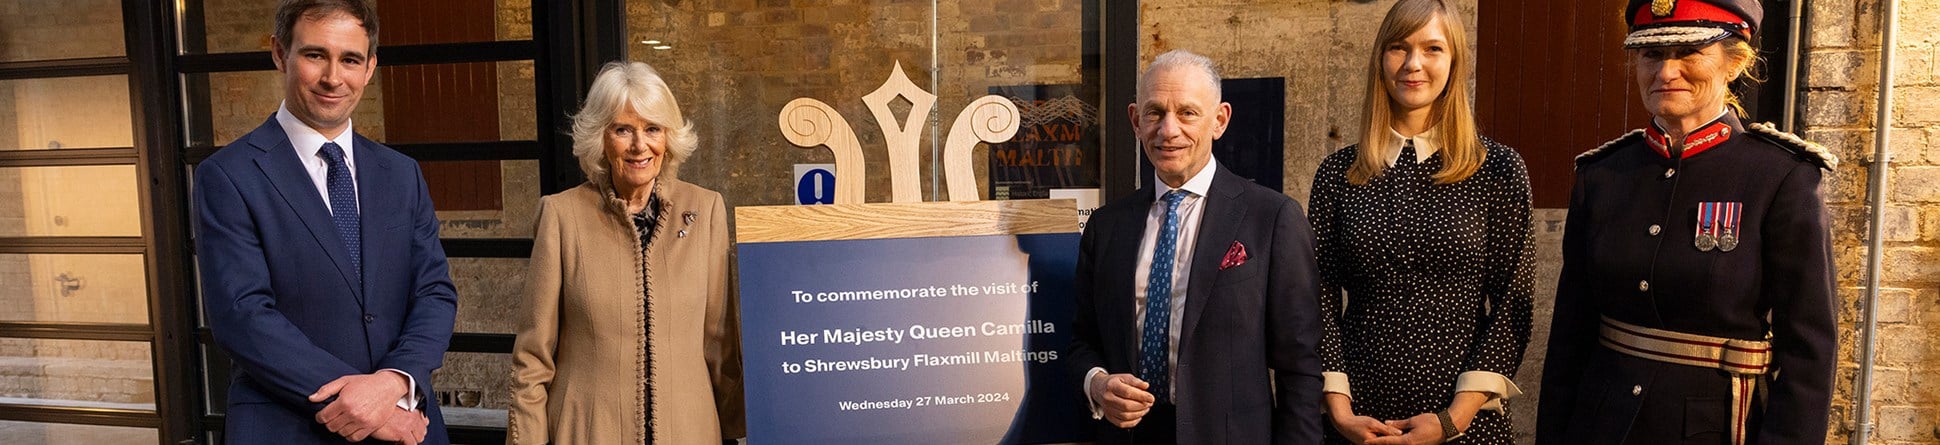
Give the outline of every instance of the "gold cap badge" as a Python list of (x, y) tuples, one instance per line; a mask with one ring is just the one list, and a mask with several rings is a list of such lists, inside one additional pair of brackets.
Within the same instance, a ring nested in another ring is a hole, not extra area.
[(1652, 0), (1651, 13), (1658, 18), (1668, 17), (1674, 13), (1677, 0)]

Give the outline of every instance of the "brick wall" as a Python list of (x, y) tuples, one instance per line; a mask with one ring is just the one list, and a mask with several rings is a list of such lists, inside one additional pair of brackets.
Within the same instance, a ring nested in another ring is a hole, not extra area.
[[(1876, 431), (1869, 443), (1897, 445), (1940, 441), (1940, 350), (1940, 244), (1940, 144), (1940, 77), (1933, 62), (1940, 53), (1940, 0), (1899, 1), (1893, 120), (1887, 123), (1893, 153), (1885, 172), (1889, 179), (1881, 231), (1885, 249), (1877, 319), (1879, 326), (1872, 404)], [(1840, 293), (1841, 353), (1829, 442), (1850, 441), (1858, 399), (1854, 380), (1859, 369), (1859, 330), (1863, 327), (1868, 219), (1867, 185), (1873, 170), (1873, 147), (1879, 86), (1881, 5), (1878, 0), (1824, 0), (1808, 3), (1807, 92), (1802, 96), (1805, 138), (1827, 145), (1845, 161), (1824, 190), (1832, 212)]]

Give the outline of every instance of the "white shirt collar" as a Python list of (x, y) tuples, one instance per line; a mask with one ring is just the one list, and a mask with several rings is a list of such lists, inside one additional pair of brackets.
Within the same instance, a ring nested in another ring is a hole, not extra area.
[(333, 139), (326, 138), (317, 131), (293, 116), (289, 111), (286, 102), (280, 105), (275, 117), (299, 156), (306, 163), (316, 159), (323, 143), (335, 142), (344, 150), (346, 167), (355, 167), (353, 159), (354, 122), (347, 119), (345, 130)]
[[(1183, 186), (1178, 188), (1186, 191), (1192, 195), (1202, 197), (1206, 196), (1215, 175), (1217, 160), (1209, 160), (1206, 165), (1186, 182)], [(1155, 201), (1162, 201), (1165, 194), (1175, 189), (1166, 184), (1155, 175), (1153, 179), (1155, 184)]]
[(1438, 151), (1439, 147), (1435, 142), (1435, 136), (1438, 132), (1439, 127), (1434, 127), (1412, 137), (1404, 136), (1390, 127), (1389, 131), (1395, 142), (1393, 146), (1387, 148), (1384, 160), (1387, 166), (1391, 167), (1398, 163), (1401, 150), (1404, 144), (1413, 141), (1416, 155), (1416, 163), (1426, 162), (1432, 155)]

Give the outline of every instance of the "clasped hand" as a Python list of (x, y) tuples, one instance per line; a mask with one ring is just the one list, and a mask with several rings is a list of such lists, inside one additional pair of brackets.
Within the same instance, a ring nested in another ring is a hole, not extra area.
[(1100, 407), (1105, 420), (1119, 428), (1133, 428), (1149, 411), (1157, 399), (1149, 391), (1150, 384), (1130, 374), (1111, 374), (1092, 379), (1093, 388), (1089, 388), (1092, 398)]
[(411, 390), (407, 378), (395, 372), (382, 371), (370, 374), (344, 376), (324, 385), (308, 397), (311, 402), (320, 403), (335, 397), (314, 419), (353, 443), (367, 438), (413, 445), (423, 441), (428, 425), (428, 418), (418, 411), (399, 407), (397, 402)]
[(1383, 421), (1371, 417), (1351, 415), (1332, 419), (1336, 429), (1352, 443), (1366, 445), (1428, 445), (1439, 444), (1445, 440), (1439, 419), (1434, 413), (1425, 413), (1407, 419)]

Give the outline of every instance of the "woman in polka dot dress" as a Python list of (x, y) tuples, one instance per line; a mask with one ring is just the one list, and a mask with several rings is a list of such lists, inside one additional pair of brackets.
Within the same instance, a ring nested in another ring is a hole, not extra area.
[(1530, 337), (1532, 253), (1529, 188), (1525, 165), (1513, 149), (1478, 136), (1465, 87), (1473, 61), (1460, 20), (1441, 0), (1402, 0), (1391, 9), (1381, 26), (1370, 61), (1369, 85), (1362, 141), (1328, 156), (1317, 171), (1310, 203), (1322, 278), (1323, 339), (1321, 345), (1327, 407), (1332, 427), (1328, 443), (1383, 444), (1508, 444), (1514, 441), (1502, 402), (1521, 393), (1512, 381)]

